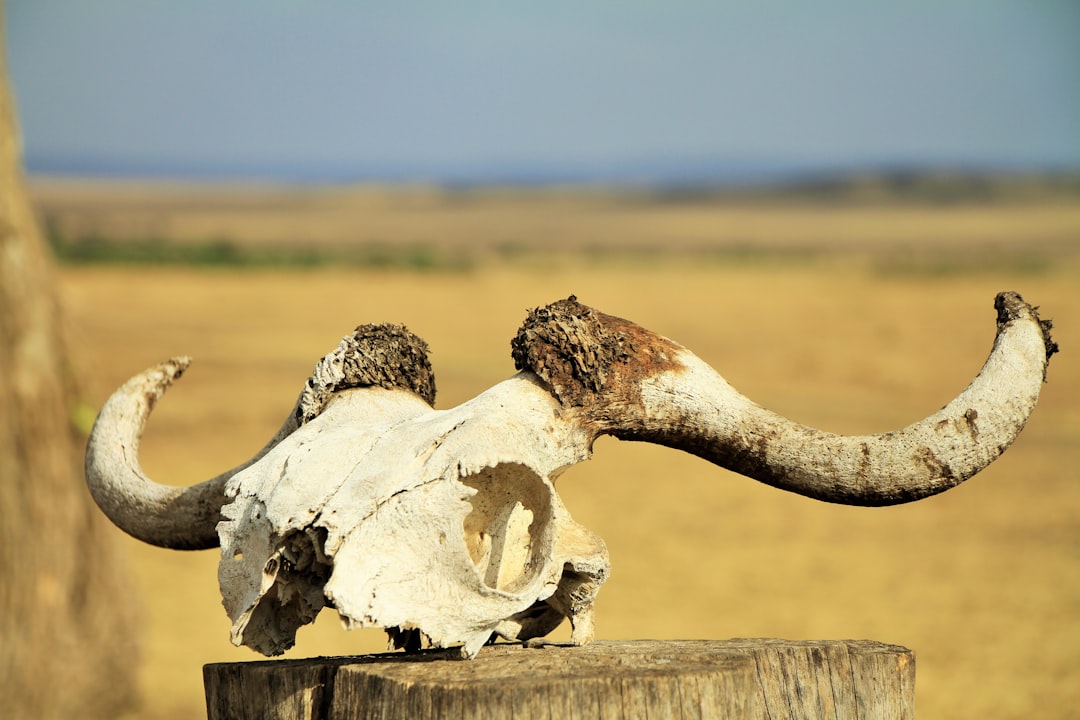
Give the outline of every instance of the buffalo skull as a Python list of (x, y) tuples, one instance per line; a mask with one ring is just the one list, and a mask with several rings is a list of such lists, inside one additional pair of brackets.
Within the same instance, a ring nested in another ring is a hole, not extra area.
[(187, 489), (158, 485), (145, 476), (138, 462), (139, 440), (153, 405), (190, 361), (171, 359), (132, 378), (105, 402), (89, 439), (85, 469), (92, 496), (114, 524), (145, 542), (176, 549), (221, 548), (219, 581), (234, 641), (273, 656), (293, 646), (296, 630), (331, 605), (348, 626), (385, 627), (395, 647), (456, 646), (469, 658), (493, 637), (522, 640), (546, 635), (567, 617), (572, 624), (572, 643), (587, 643), (593, 636), (593, 601), (610, 568), (603, 540), (573, 520), (553, 487), (563, 470), (588, 458), (598, 435), (657, 443), (685, 451), (773, 486), (824, 501), (855, 505), (887, 505), (912, 501), (950, 489), (983, 469), (1014, 441), (1036, 403), (1054, 345), (1049, 324), (1015, 292), (996, 296), (997, 332), (990, 356), (972, 383), (940, 411), (901, 430), (870, 436), (840, 436), (802, 426), (751, 403), (691, 351), (631, 322), (598, 312), (571, 298), (531, 311), (511, 344), (518, 373), (458, 407), (434, 411), (434, 384), (424, 342), (399, 325), (363, 325), (317, 364), (287, 419), (274, 437), (247, 463)]

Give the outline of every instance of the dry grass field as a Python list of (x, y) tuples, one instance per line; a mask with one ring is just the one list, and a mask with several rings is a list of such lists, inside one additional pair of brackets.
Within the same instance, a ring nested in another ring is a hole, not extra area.
[[(415, 190), (400, 195), (368, 188), (346, 198), (359, 204), (350, 220), (311, 213), (311, 231), (339, 224), (318, 242), (344, 243), (342, 223), (388, 243), (422, 241), (466, 251), (487, 247), (486, 260), (444, 270), (333, 266), (302, 270), (68, 265), (60, 273), (75, 357), (91, 410), (130, 375), (168, 356), (190, 353), (194, 366), (157, 408), (143, 443), (143, 467), (160, 482), (191, 484), (245, 459), (277, 429), (316, 360), (360, 322), (401, 321), (430, 343), (442, 408), (465, 400), (513, 372), (508, 344), (527, 309), (575, 293), (585, 303), (637, 322), (689, 346), (756, 402), (796, 420), (836, 432), (865, 433), (900, 427), (940, 408), (974, 376), (991, 348), (995, 292), (1015, 288), (1053, 319), (1062, 353), (1054, 358), (1040, 404), (1016, 444), (988, 470), (952, 492), (907, 506), (878, 509), (838, 507), (783, 493), (671, 450), (610, 440), (598, 441), (595, 458), (561, 477), (559, 490), (577, 519), (607, 539), (614, 570), (597, 603), (599, 638), (869, 638), (908, 646), (918, 653), (917, 702), (920, 718), (1070, 718), (1080, 706), (1080, 293), (1080, 209), (1075, 201), (1002, 205), (846, 207), (698, 204), (621, 205), (612, 198), (546, 197), (547, 205), (495, 194), (461, 204)], [(192, 718), (203, 713), (200, 666), (208, 662), (259, 658), (228, 643), (228, 622), (217, 597), (215, 552), (181, 553), (146, 547), (117, 533), (134, 567), (139, 594), (117, 602), (139, 602), (143, 613), (142, 719)], [(345, 632), (330, 611), (302, 632), (291, 657), (381, 650), (381, 632)], [(264, 205), (250, 210), (248, 235), (238, 223), (228, 234), (238, 242), (284, 242), (308, 225)], [(171, 206), (155, 215), (162, 226), (196, 221)], [(188, 238), (223, 235), (219, 218)], [(623, 232), (628, 244), (671, 252), (622, 253)], [(510, 245), (529, 248), (524, 258), (499, 253)], [(312, 193), (302, 202), (334, 204)], [(419, 202), (418, 218), (402, 209)]]

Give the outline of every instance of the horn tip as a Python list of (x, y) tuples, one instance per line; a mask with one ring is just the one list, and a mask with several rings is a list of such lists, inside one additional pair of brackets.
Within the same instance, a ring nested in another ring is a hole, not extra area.
[(998, 293), (995, 298), (994, 306), (997, 313), (997, 324), (1000, 329), (1017, 320), (1026, 319), (1032, 319), (1038, 324), (1043, 336), (1047, 363), (1052, 355), (1060, 351), (1059, 345), (1053, 339), (1050, 332), (1053, 327), (1052, 321), (1048, 319), (1043, 319), (1039, 316), (1038, 309), (1025, 302), (1020, 294), (1014, 291), (1004, 291)]
[(176, 378), (183, 374), (190, 365), (192, 361), (191, 356), (176, 356), (171, 358), (162, 364), (162, 369), (166, 371), (170, 376), (170, 378)]

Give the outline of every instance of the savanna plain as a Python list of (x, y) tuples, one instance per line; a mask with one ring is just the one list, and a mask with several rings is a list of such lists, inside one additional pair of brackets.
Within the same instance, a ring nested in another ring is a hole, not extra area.
[[(528, 309), (568, 296), (666, 335), (695, 351), (752, 400), (800, 422), (840, 433), (873, 433), (902, 427), (940, 408), (973, 378), (992, 347), (997, 291), (1017, 290), (1053, 321), (1062, 352), (1053, 358), (1040, 403), (1015, 445), (983, 473), (944, 495), (893, 508), (851, 508), (825, 504), (775, 490), (672, 450), (602, 438), (592, 459), (561, 476), (557, 487), (574, 517), (606, 539), (614, 569), (597, 602), (597, 634), (602, 639), (770, 637), (801, 639), (867, 638), (907, 646), (917, 653), (917, 709), (921, 718), (1071, 718), (1080, 706), (1080, 204), (1076, 194), (934, 201), (861, 195), (837, 199), (806, 197), (625, 196), (597, 191), (442, 191), (432, 188), (280, 189), (146, 188), (55, 183), (34, 187), (44, 225), (70, 257), (58, 270), (73, 353), (85, 396), (75, 418), (85, 426), (110, 392), (131, 375), (169, 356), (191, 354), (194, 365), (156, 408), (143, 441), (142, 465), (151, 477), (168, 484), (193, 484), (247, 459), (279, 427), (316, 360), (361, 322), (402, 322), (429, 343), (438, 389), (437, 408), (459, 404), (514, 372), (508, 344)], [(216, 584), (216, 552), (166, 552), (116, 534), (133, 568), (136, 592), (116, 601), (140, 604), (142, 717), (162, 720), (203, 715), (202, 663), (260, 659), (249, 650), (233, 648)], [(286, 657), (382, 651), (381, 631), (344, 631), (328, 609)], [(81, 247), (114, 254), (70, 259)], [(185, 246), (214, 252), (163, 257)]]

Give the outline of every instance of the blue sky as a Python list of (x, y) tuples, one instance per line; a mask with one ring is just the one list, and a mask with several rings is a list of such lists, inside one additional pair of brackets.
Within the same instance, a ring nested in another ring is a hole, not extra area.
[(327, 179), (467, 179), (474, 176), (620, 175), (737, 173), (760, 168), (835, 168), (886, 165), (1080, 167), (1080, 3), (1074, 0), (744, 1), (549, 0), (545, 2), (277, 0), (6, 0), (8, 52), (30, 168)]

